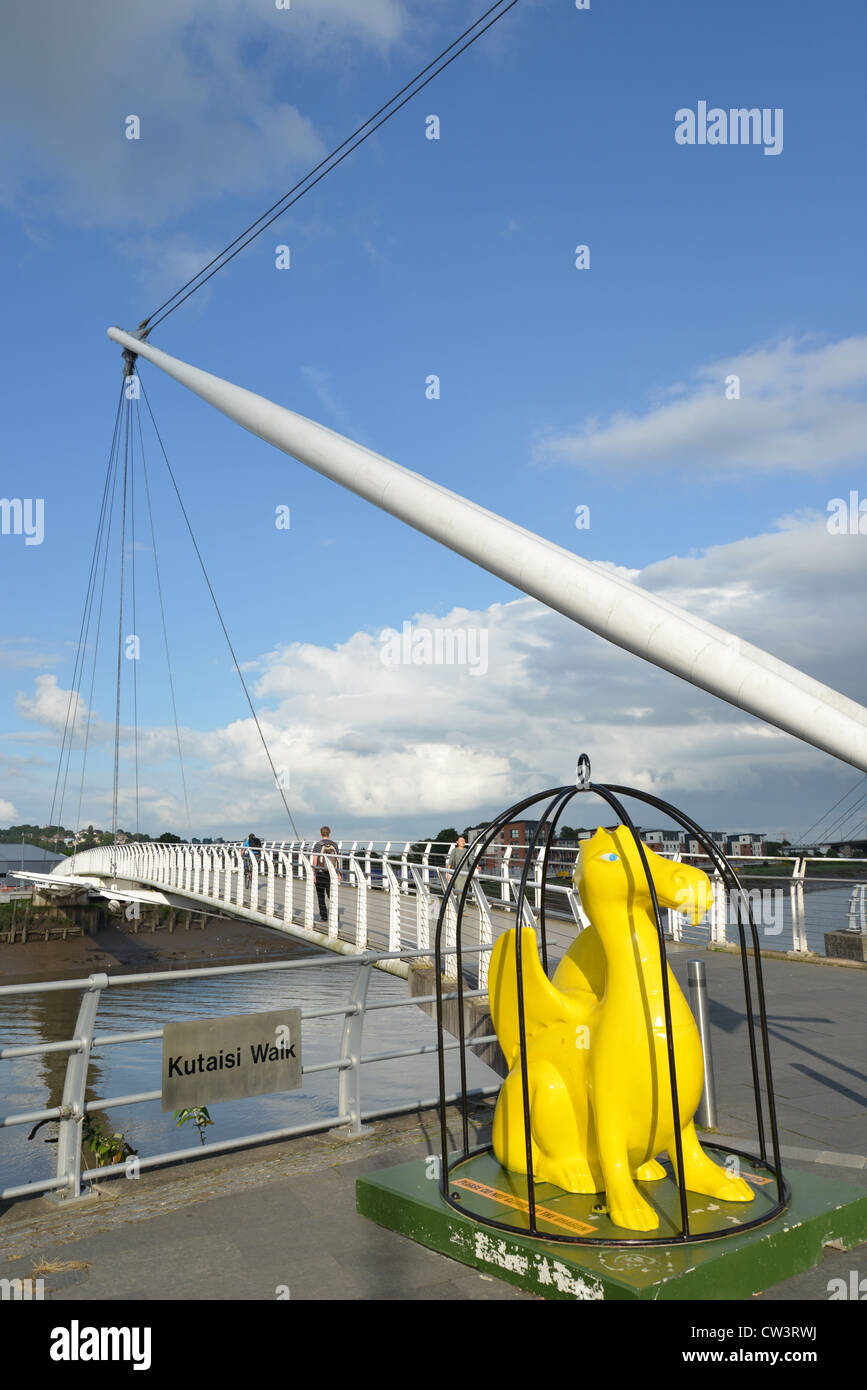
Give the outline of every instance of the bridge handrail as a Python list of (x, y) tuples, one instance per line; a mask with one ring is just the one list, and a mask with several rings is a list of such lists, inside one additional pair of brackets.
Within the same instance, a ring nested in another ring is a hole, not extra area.
[[(239, 852), (244, 848), (242, 841), (168, 843), (149, 841), (125, 841), (117, 844), (73, 851), (51, 871), (55, 876), (87, 871), (87, 865), (80, 869), (79, 862), (86, 856), (100, 856), (100, 862), (109, 867), (113, 856), (120, 864), (130, 853), (139, 852), (165, 862), (171, 853), (192, 851)], [(861, 865), (867, 877), (867, 856), (806, 855), (794, 848), (788, 852), (758, 855), (728, 854), (729, 860), (735, 864), (763, 866), (780, 865), (780, 877), (802, 876), (802, 866), (818, 867), (830, 863)], [(388, 853), (394, 841), (368, 841), (363, 850), (355, 840), (350, 848), (338, 840), (338, 860), (344, 870), (353, 855), (359, 858), (374, 856), (381, 863), (384, 856), (404, 887), (410, 883), (409, 867), (412, 844), (407, 840), (398, 853)], [(481, 869), (481, 878), (499, 882), (501, 875), (499, 862), (495, 868), (492, 860), (504, 860), (519, 871), (510, 878), (520, 879), (521, 860), (513, 857), (515, 851), (526, 851), (529, 845), (517, 841), (505, 846), (498, 846), (495, 854), (487, 854), (493, 867)], [(264, 842), (262, 849), (281, 855), (282, 860), (297, 870), (301, 853), (312, 851), (313, 841)], [(428, 842), (419, 862), (428, 879), (433, 867), (444, 867), (445, 854), (453, 847), (453, 842)], [(550, 853), (555, 864), (567, 859), (574, 863), (578, 850), (578, 845), (555, 845)], [(676, 853), (685, 861), (707, 862), (706, 854), (679, 849)], [(443, 852), (441, 860), (435, 864), (430, 861), (434, 845)], [(664, 857), (672, 857), (676, 851), (657, 849), (653, 842), (648, 846)], [(830, 875), (830, 881), (840, 881)]]
[[(267, 925), (273, 925), (343, 953), (382, 945), (423, 947), (448, 875), (440, 860), (449, 842), (423, 842), (397, 841), (338, 842), (337, 864), (329, 863), (328, 925), (320, 932), (315, 921), (315, 891), (310, 858), (313, 841), (266, 842), (246, 877), (247, 857), (239, 841), (216, 845), (127, 842), (79, 852), (59, 865), (48, 880), (71, 875), (146, 885), (191, 898), (204, 909), (225, 904), (225, 910)], [(774, 938), (781, 933), (784, 914), (790, 919), (792, 951), (808, 952), (806, 893), (812, 889), (850, 887), (853, 893), (848, 912), (834, 912), (825, 929), (846, 928), (867, 933), (867, 899), (860, 889), (861, 877), (828, 874), (831, 864), (857, 866), (867, 879), (867, 860), (842, 856), (813, 857), (793, 854), (731, 856), (745, 885), (761, 901), (787, 890), (791, 900), (785, 911), (779, 903), (767, 905), (769, 921), (762, 924)], [(532, 864), (532, 907), (538, 915), (544, 893), (556, 950), (565, 950), (582, 924), (571, 897), (570, 870), (578, 849), (574, 846), (557, 846), (559, 875), (542, 882), (539, 853)], [(473, 920), (487, 932), (486, 904), (498, 913), (512, 913), (526, 846), (517, 841), (504, 846), (498, 863), (480, 867), (475, 876), (485, 900), (471, 894)], [(709, 917), (700, 926), (714, 944), (727, 944), (727, 926), (735, 923), (732, 898), (717, 883), (717, 899)], [(692, 931), (685, 919), (669, 911), (668, 922), (674, 941), (689, 939)], [(662, 850), (664, 855), (708, 866), (703, 854)], [(277, 906), (275, 890), (281, 876), (285, 885), (282, 905)], [(259, 902), (259, 877), (265, 880), (264, 913)], [(810, 921), (823, 910), (818, 902), (811, 907)], [(293, 898), (296, 886), (302, 888), (300, 909)], [(452, 939), (454, 924), (450, 914), (446, 939)], [(388, 895), (385, 915), (382, 894)]]
[[(111, 976), (96, 974), (74, 980), (14, 984), (0, 987), (1, 996), (23, 995), (56, 990), (79, 990), (82, 995), (74, 1038), (59, 1042), (0, 1048), (0, 1060), (10, 1061), (44, 1053), (67, 1052), (68, 1058), (62, 1105), (0, 1117), (0, 1128), (54, 1119), (60, 1121), (57, 1176), (0, 1190), (0, 1200), (46, 1192), (76, 1198), (85, 1183), (157, 1165), (200, 1157), (234, 1148), (345, 1126), (350, 1134), (363, 1134), (366, 1121), (438, 1104), (438, 1097), (417, 1097), (399, 1106), (364, 1112), (361, 1100), (361, 1067), (378, 1062), (436, 1055), (435, 1044), (364, 1055), (362, 1047), (364, 1019), (368, 1013), (435, 1002), (435, 994), (366, 1003), (370, 971), (383, 960), (399, 958), (407, 961), (425, 956), (422, 950), (392, 952), (364, 952), (348, 956), (323, 956), (308, 960), (268, 962), (245, 965), (206, 967)], [(302, 1020), (343, 1015), (345, 1024), (339, 1057), (302, 1066), (302, 1076), (334, 1070), (338, 1073), (337, 1115), (289, 1127), (140, 1158), (136, 1155), (122, 1163), (82, 1171), (81, 1128), (86, 1114), (159, 1100), (162, 1091), (148, 1091), (86, 1100), (87, 1075), (92, 1048), (162, 1038), (163, 1028), (100, 1035), (94, 1031), (101, 994), (109, 988), (185, 979), (327, 967), (348, 963), (358, 966), (349, 1002), (344, 1005), (301, 1011)], [(492, 944), (465, 948), (467, 954), (490, 952)], [(485, 989), (464, 989), (463, 998), (483, 997)], [(497, 1042), (494, 1034), (474, 1039), (474, 1046)], [(471, 1094), (494, 1095), (499, 1086), (490, 1086)], [(457, 1041), (445, 1044), (447, 1051), (460, 1047)], [(443, 998), (457, 999), (457, 992), (449, 992)]]

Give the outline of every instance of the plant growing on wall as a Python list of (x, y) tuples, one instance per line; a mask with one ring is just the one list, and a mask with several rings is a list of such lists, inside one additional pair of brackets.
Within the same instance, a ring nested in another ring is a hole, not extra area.
[(214, 1124), (206, 1107), (190, 1107), (180, 1109), (174, 1112), (174, 1118), (176, 1125), (180, 1126), (190, 1120), (194, 1122), (198, 1131), (200, 1141), (204, 1146), (205, 1140), (205, 1130), (207, 1126)]
[(82, 1144), (86, 1144), (94, 1155), (98, 1166), (107, 1166), (125, 1161), (128, 1156), (138, 1153), (129, 1143), (122, 1132), (109, 1132), (103, 1127), (102, 1123), (93, 1119), (89, 1114), (85, 1114), (82, 1125)]

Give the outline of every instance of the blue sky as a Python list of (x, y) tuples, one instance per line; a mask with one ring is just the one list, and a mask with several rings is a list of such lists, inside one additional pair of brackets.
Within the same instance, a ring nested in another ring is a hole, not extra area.
[[(861, 701), (865, 670), (862, 620), (866, 537), (828, 535), (827, 501), (867, 486), (864, 470), (865, 381), (863, 9), (854, 3), (699, 6), (521, 1), (496, 27), (152, 335), (155, 345), (312, 417), (591, 559), (611, 563)], [(45, 500), (44, 543), (0, 535), (5, 620), (0, 647), (0, 819), (46, 819), (119, 383), (119, 351), (104, 336), (109, 323), (133, 327), (468, 24), (484, 7), (450, 0), (294, 0), (289, 12), (253, 0), (160, 0), (141, 14), (98, 0), (84, 8), (37, 0), (8, 20), (0, 99), (0, 232), (4, 271), (4, 495)], [(657, 788), (712, 825), (798, 832), (856, 779), (853, 770), (602, 644), (499, 581), (255, 440), (145, 364), (141, 372), (236, 647), (266, 720), (300, 825), (381, 836), (476, 822), (535, 786), (571, 777), (576, 752), (589, 747), (597, 775)], [(280, 811), (197, 568), (151, 448), (160, 559), (197, 834), (282, 829)], [(142, 829), (184, 828), (148, 544), (137, 550), (139, 719), (144, 741)], [(490, 635), (488, 671), (383, 668), (378, 633), (406, 622), (483, 628)], [(677, 145), (675, 111), (699, 103), (783, 110), (783, 148)], [(84, 820), (109, 821), (114, 658), (109, 641), (100, 657)], [(124, 756), (120, 820), (132, 824), (130, 757)], [(127, 114), (140, 116), (141, 140), (123, 138)], [(276, 245), (290, 245), (291, 270), (275, 269)], [(741, 399), (724, 399), (728, 374), (740, 376)], [(590, 506), (590, 529), (575, 530), (576, 505)], [(575, 269), (576, 245), (590, 246), (590, 269)], [(440, 116), (440, 140), (425, 139), (427, 115)], [(276, 506), (291, 508), (290, 530), (274, 527)], [(425, 398), (428, 375), (440, 376), (440, 399)]]

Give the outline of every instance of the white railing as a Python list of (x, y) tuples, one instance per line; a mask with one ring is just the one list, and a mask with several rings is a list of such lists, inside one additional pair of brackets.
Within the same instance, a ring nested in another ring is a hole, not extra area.
[[(338, 841), (336, 862), (327, 861), (327, 921), (320, 921), (319, 893), (312, 861), (313, 840), (268, 842), (254, 855), (239, 843), (211, 844), (125, 843), (77, 852), (55, 868), (53, 876), (74, 875), (114, 883), (120, 896), (136, 887), (163, 889), (200, 905), (289, 930), (336, 950), (432, 950), (440, 900), (449, 876), (442, 862), (451, 846), (443, 842)], [(824, 932), (845, 929), (867, 933), (867, 864), (858, 860), (795, 857), (786, 860), (767, 857), (734, 857), (763, 948), (824, 953)], [(514, 843), (490, 853), (472, 879), (464, 928), (463, 944), (485, 944), (511, 924), (528, 846)], [(556, 961), (587, 922), (570, 881), (576, 850), (558, 847), (545, 883), (542, 876), (543, 851), (537, 848), (528, 875), (528, 906), (538, 919), (544, 894), (550, 953)], [(737, 901), (714, 875), (715, 902), (706, 919), (696, 928), (674, 911), (667, 914), (667, 928), (673, 940), (735, 945), (739, 939)], [(865, 865), (863, 879), (835, 878), (828, 873), (829, 864)], [(448, 910), (442, 945), (452, 948), (456, 941), (456, 915)], [(709, 866), (699, 855), (674, 855)]]

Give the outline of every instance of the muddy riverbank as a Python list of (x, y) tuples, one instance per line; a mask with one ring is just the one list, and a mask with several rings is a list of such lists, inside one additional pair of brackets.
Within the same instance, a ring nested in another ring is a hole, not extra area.
[(5, 984), (74, 978), (97, 972), (111, 974), (177, 969), (232, 963), (252, 963), (262, 959), (281, 959), (316, 954), (315, 948), (254, 924), (220, 917), (206, 917), (203, 926), (199, 914), (180, 914), (172, 932), (164, 924), (155, 929), (143, 925), (136, 934), (130, 924), (109, 922), (92, 932), (45, 940), (35, 937), (10, 944), (0, 939), (0, 981)]

